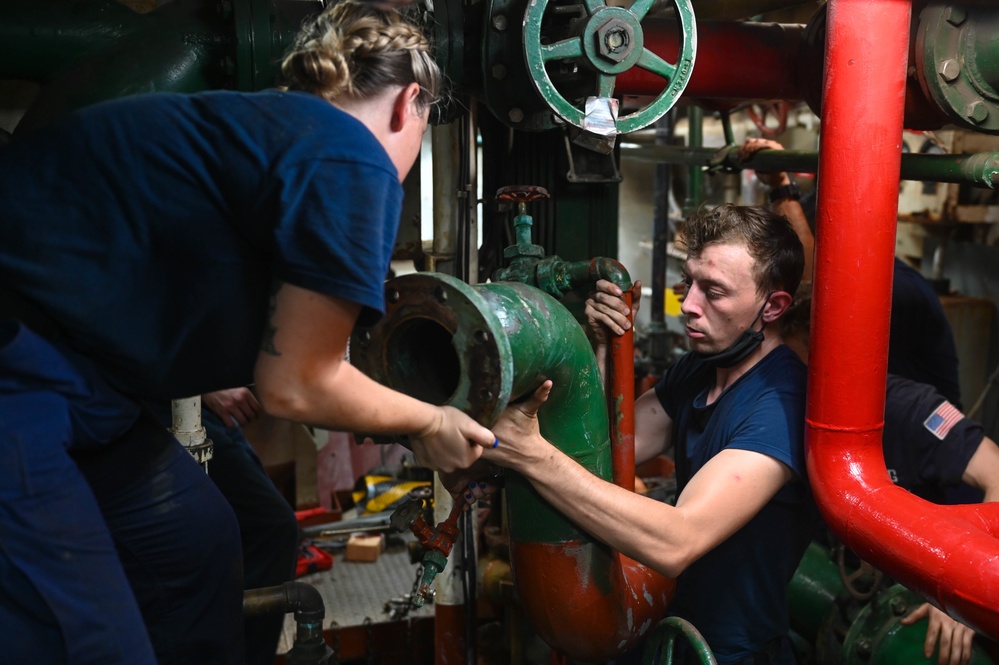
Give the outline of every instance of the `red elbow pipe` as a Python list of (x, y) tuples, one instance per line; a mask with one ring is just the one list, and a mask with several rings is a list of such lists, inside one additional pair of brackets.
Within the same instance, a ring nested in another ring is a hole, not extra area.
[[(911, 7), (909, 0), (829, 0), (820, 148), (816, 264), (806, 437), (808, 473), (819, 508), (833, 531), (860, 556), (952, 615), (991, 637), (999, 637), (999, 504), (952, 507), (932, 505), (894, 486), (885, 469), (881, 443), (887, 366), (887, 352), (908, 40)], [(866, 332), (861, 344), (857, 344), (857, 330)]]

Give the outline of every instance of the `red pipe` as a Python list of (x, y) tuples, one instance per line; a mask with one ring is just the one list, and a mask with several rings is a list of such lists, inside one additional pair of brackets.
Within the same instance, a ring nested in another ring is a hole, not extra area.
[[(608, 401), (612, 458), (612, 476), (615, 484), (631, 491), (635, 490), (635, 417), (634, 413), (635, 393), (634, 360), (634, 331), (632, 326), (622, 336), (614, 336), (610, 344)], [(630, 289), (623, 292), (622, 297), (630, 311), (632, 307), (632, 293)], [(633, 316), (629, 314), (629, 320), (633, 322)]]
[[(804, 26), (795, 24), (696, 21), (698, 45), (693, 72), (683, 93), (684, 99), (728, 99), (733, 100), (772, 99), (797, 100), (803, 97), (799, 84), (799, 72), (802, 67)], [(679, 32), (676, 22), (648, 20), (642, 24), (645, 47), (671, 62), (676, 62), (679, 49)], [(623, 95), (657, 95), (665, 88), (663, 78), (637, 66), (617, 76), (615, 89)], [(821, 70), (820, 54), (816, 54), (816, 76)]]
[[(840, 539), (866, 560), (959, 619), (991, 637), (999, 637), (999, 504), (953, 507), (935, 506), (894, 486), (886, 473), (881, 444), (887, 365), (887, 353), (909, 27), (911, 10), (910, 0), (829, 0), (820, 146), (816, 266), (806, 434), (807, 469), (821, 513)], [(856, 331), (864, 330), (864, 338), (858, 341)]]
[[(754, 100), (805, 100), (815, 113), (821, 114), (821, 85), (826, 14), (821, 7), (811, 18), (808, 25), (746, 22), (696, 21), (698, 47), (693, 70), (682, 97), (708, 108), (719, 109)], [(905, 112), (905, 128), (918, 130), (937, 129), (949, 122), (962, 122), (960, 118), (953, 118), (921, 87), (919, 71), (908, 82)], [(678, 61), (679, 29), (676, 21), (648, 19), (642, 24), (645, 47), (672, 63)], [(617, 76), (615, 92), (622, 95), (655, 96), (662, 92), (665, 82), (662, 77), (636, 66)], [(915, 49), (918, 22), (905, 28)]]

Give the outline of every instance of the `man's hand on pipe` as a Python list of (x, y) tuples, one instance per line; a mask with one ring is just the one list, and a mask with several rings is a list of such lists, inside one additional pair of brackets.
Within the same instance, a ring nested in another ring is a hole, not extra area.
[(932, 657), (933, 652), (939, 640), (938, 665), (959, 665), (970, 661), (972, 653), (972, 643), (974, 635), (974, 630), (962, 623), (952, 618), (942, 611), (928, 603), (924, 603), (899, 622), (905, 625), (911, 625), (924, 618), (928, 619), (927, 631), (924, 646), (924, 653), (927, 659)]
[(548, 398), (553, 384), (551, 380), (545, 380), (527, 400), (511, 405), (503, 412), (493, 428), (498, 442), (497, 447), (486, 449), (483, 453), (482, 458), (499, 466), (510, 468), (522, 472), (526, 467), (542, 462), (550, 445), (540, 434), (537, 412)]
[(606, 331), (609, 330), (616, 335), (622, 335), (631, 328), (633, 317), (628, 315), (633, 311), (636, 317), (640, 306), (641, 292), (641, 281), (636, 281), (632, 289), (632, 306), (630, 311), (622, 298), (622, 289), (608, 280), (598, 280), (593, 291), (586, 301), (584, 311), (591, 331), (597, 344), (607, 344), (607, 338)]
[[(763, 149), (776, 150), (784, 150), (784, 147), (776, 141), (762, 138), (751, 137), (747, 139), (740, 148), (739, 153), (740, 160), (744, 162), (751, 158), (753, 154)], [(757, 176), (761, 181), (772, 189), (791, 183), (790, 176), (784, 171), (766, 171), (756, 170)]]
[(433, 422), (423, 431), (411, 437), (413, 451), (418, 462), (422, 465), (438, 471), (450, 472), (471, 467), (480, 457), (484, 448), (491, 448), (496, 440), (492, 432), (458, 409), (448, 406), (439, 407)]

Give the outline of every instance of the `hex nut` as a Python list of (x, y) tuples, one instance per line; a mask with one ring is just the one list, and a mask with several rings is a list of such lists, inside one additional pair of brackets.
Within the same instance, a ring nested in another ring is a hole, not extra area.
[(989, 112), (988, 106), (982, 100), (977, 100), (968, 104), (965, 109), (965, 113), (966, 117), (974, 122), (979, 124), (983, 122), (988, 118)]
[(961, 70), (960, 65), (956, 59), (950, 58), (942, 61), (939, 65), (938, 72), (943, 79), (949, 82), (955, 80), (960, 76)]
[(620, 62), (630, 55), (634, 47), (634, 36), (632, 27), (625, 22), (617, 18), (610, 18), (597, 28), (595, 33), (599, 54), (609, 60), (615, 62)]

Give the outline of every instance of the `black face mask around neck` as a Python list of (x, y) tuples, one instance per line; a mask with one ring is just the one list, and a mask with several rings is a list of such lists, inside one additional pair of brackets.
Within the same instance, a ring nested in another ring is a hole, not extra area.
[(759, 312), (750, 325), (737, 339), (734, 343), (727, 348), (714, 354), (706, 354), (694, 351), (702, 361), (714, 368), (726, 369), (734, 366), (746, 358), (758, 348), (764, 340), (763, 330), (766, 326), (765, 322), (758, 332), (752, 328), (761, 317), (770, 297), (774, 295), (772, 291), (767, 297)]

